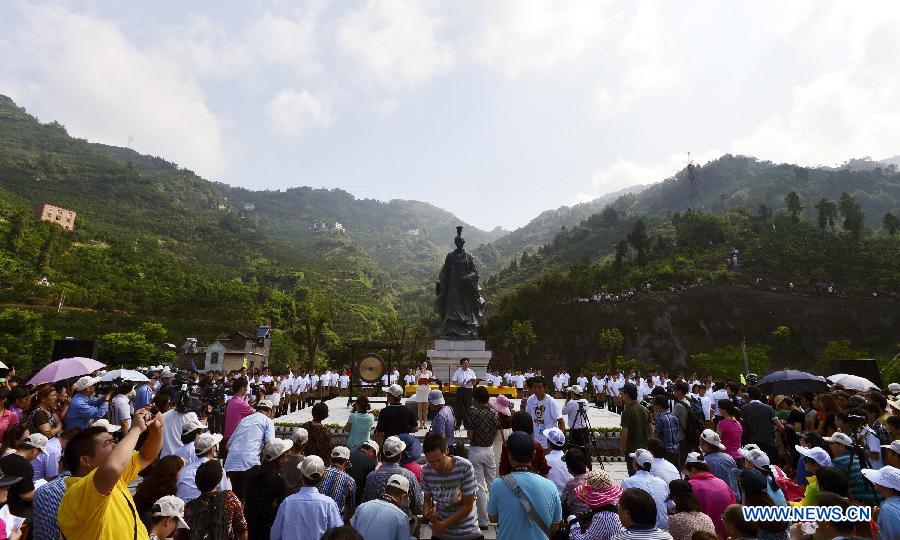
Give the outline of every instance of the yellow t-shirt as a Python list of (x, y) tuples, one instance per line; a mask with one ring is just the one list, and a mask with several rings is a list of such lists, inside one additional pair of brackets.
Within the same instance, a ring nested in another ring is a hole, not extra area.
[(67, 540), (131, 540), (134, 536), (135, 522), (137, 526), (137, 539), (146, 540), (149, 535), (144, 525), (132, 510), (135, 506), (127, 485), (140, 473), (140, 455), (134, 451), (131, 461), (109, 495), (101, 493), (96, 489), (93, 479), (96, 469), (84, 477), (69, 477), (65, 479), (67, 487), (58, 512), (58, 520), (60, 529)]

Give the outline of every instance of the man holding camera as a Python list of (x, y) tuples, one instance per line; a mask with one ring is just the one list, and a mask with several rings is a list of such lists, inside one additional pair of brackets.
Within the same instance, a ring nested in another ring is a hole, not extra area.
[(84, 376), (77, 380), (73, 386), (74, 392), (69, 409), (64, 420), (64, 425), (66, 429), (72, 428), (85, 429), (95, 420), (103, 417), (107, 414), (109, 406), (108, 401), (113, 393), (113, 387), (108, 388), (104, 395), (96, 396), (96, 385), (100, 378)]
[(566, 416), (570, 430), (569, 435), (571, 443), (574, 447), (586, 449), (588, 441), (588, 435), (587, 416), (588, 400), (583, 398), (583, 388), (576, 384), (566, 389), (566, 400), (561, 413)]

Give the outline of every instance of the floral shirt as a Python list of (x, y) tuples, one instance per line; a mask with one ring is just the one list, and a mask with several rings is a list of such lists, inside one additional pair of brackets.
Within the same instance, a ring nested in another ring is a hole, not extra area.
[(308, 430), (308, 440), (304, 448), (304, 452), (306, 456), (316, 455), (321, 458), (326, 466), (330, 464), (331, 453), (333, 449), (333, 445), (331, 441), (331, 436), (327, 428), (320, 424), (316, 424), (311, 421), (306, 423), (301, 426)]

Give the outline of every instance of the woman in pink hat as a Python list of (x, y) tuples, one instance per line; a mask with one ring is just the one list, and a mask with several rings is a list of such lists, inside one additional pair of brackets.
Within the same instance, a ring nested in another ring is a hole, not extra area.
[(507, 436), (511, 433), (511, 413), (510, 402), (506, 395), (501, 395), (489, 398), (489, 404), (490, 408), (497, 412), (499, 419), (499, 427), (493, 443), (493, 449), (495, 456), (495, 463), (499, 463), (502, 450), (502, 446), (505, 441)]
[(618, 513), (617, 505), (623, 490), (613, 482), (605, 470), (593, 470), (588, 473), (585, 483), (575, 488), (575, 496), (592, 510), (593, 516), (589, 522), (570, 523), (570, 540), (606, 540), (621, 532), (622, 526)]

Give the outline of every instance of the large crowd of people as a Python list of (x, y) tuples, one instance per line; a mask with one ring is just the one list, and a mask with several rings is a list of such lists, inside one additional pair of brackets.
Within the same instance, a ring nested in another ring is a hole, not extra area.
[[(490, 531), (501, 539), (724, 539), (865, 538), (900, 539), (900, 385), (859, 390), (834, 386), (796, 395), (768, 394), (753, 384), (662, 371), (570, 374), (562, 370), (545, 379), (540, 370), (475, 373), (464, 360), (452, 377), (454, 397), (430, 386), (434, 379), (426, 362), (402, 376), (388, 372), (381, 389), (387, 405), (374, 412), (368, 396), (357, 396), (340, 440), (326, 426), (330, 400), (347, 389), (341, 371), (274, 375), (269, 372), (179, 373), (154, 367), (146, 371), (148, 382), (102, 381), (95, 374), (36, 386), (19, 384), (12, 370), (0, 387), (0, 498), (9, 511), (0, 511), (0, 539), (242, 539), (300, 540), (326, 538), (405, 539), (419, 537), (424, 524), (433, 539), (475, 540)], [(602, 465), (585, 410), (604, 407), (620, 415), (619, 450), (629, 475), (617, 481)], [(875, 510), (868, 520), (840, 520), (830, 513), (810, 522), (783, 514), (768, 520), (748, 518), (747, 509), (816, 506), (850, 510), (859, 506)], [(309, 407), (312, 419), (279, 438), (273, 417)], [(518, 388), (519, 404), (490, 388), (508, 385)], [(403, 402), (408, 390), (399, 383), (415, 386), (415, 403)]]

